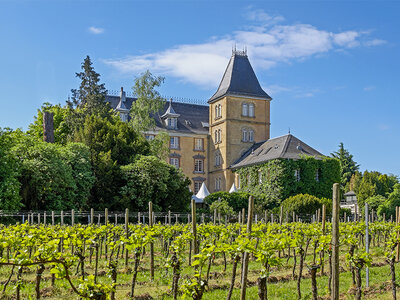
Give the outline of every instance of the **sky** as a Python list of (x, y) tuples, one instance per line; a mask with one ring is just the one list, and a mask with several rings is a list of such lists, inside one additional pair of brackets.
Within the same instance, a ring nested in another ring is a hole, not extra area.
[(271, 103), (271, 136), (275, 137), (291, 133), (327, 156), (337, 149), (342, 141), (362, 170), (372, 170), (400, 175), (400, 123), (399, 119), (400, 105), (398, 89), (400, 85), (400, 1), (177, 1), (0, 1), (0, 127), (21, 128), (26, 130), (43, 102), (64, 104), (72, 89), (80, 86), (75, 73), (80, 71), (81, 63), (87, 54), (91, 57), (95, 70), (101, 74), (101, 80), (109, 91), (117, 91), (121, 87), (130, 92), (135, 78), (148, 69), (155, 75), (165, 76), (165, 80), (159, 91), (163, 96), (198, 100), (205, 103), (216, 91), (234, 47), (239, 50), (246, 49), (251, 63), (263, 88), (273, 99)]

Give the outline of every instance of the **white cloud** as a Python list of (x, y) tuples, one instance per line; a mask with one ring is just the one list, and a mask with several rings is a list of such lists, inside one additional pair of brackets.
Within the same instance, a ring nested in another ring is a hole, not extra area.
[(375, 89), (377, 87), (373, 86), (367, 86), (363, 88), (363, 90), (369, 92), (367, 91), (371, 91)]
[(96, 35), (104, 33), (104, 28), (97, 27), (93, 26), (92, 26), (88, 28), (88, 32)]
[(233, 45), (245, 45), (253, 65), (256, 69), (268, 69), (282, 62), (288, 63), (299, 60), (303, 60), (314, 56), (330, 52), (364, 46), (378, 46), (386, 41), (375, 39), (369, 39), (370, 32), (353, 30), (338, 32), (332, 32), (320, 29), (308, 24), (276, 24), (283, 21), (283, 17), (270, 15), (261, 10), (250, 10), (246, 13), (247, 18), (261, 23), (260, 26), (247, 28), (243, 30), (235, 31), (228, 35), (220, 37), (213, 37), (208, 41), (198, 44), (183, 44), (161, 51), (142, 55), (130, 56), (118, 59), (106, 59), (102, 61), (123, 73), (137, 73), (148, 69), (156, 73), (176, 77), (183, 81), (206, 87), (215, 87), (220, 80), (227, 64)]

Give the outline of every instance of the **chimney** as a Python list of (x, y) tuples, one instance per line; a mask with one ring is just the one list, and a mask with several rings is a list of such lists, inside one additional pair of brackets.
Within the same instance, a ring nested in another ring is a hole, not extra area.
[(53, 117), (53, 113), (44, 111), (43, 114), (43, 140), (46, 142), (50, 143), (54, 143), (54, 130)]

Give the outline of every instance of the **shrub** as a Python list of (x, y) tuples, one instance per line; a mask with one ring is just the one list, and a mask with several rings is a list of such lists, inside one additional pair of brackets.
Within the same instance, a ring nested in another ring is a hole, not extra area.
[(286, 199), (282, 202), (283, 210), (284, 212), (288, 212), (290, 214), (294, 212), (298, 215), (307, 215), (315, 213), (316, 210), (321, 209), (323, 204), (327, 205), (326, 206), (326, 211), (328, 214), (331, 210), (332, 202), (330, 199), (324, 198), (321, 199), (311, 195), (307, 194), (297, 194), (299, 195), (292, 196)]

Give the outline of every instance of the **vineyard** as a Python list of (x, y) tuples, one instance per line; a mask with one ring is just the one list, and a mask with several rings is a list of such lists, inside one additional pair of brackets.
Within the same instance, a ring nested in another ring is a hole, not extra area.
[[(0, 275), (2, 284), (1, 299), (181, 299), (238, 299), (247, 286), (246, 299), (308, 299), (329, 298), (332, 288), (332, 227), (330, 222), (312, 223), (289, 222), (273, 223), (262, 220), (246, 226), (241, 222), (215, 224), (211, 222), (199, 224), (153, 224), (97, 225), (51, 225), (25, 223), (0, 227)], [(370, 251), (366, 252), (366, 223), (354, 222), (340, 223), (339, 231), (340, 259), (340, 296), (361, 299), (363, 292), (366, 297), (387, 299), (396, 298), (396, 280), (395, 276), (396, 250), (399, 243), (399, 226), (391, 222), (374, 222), (369, 224), (368, 234)], [(370, 270), (370, 287), (365, 289), (365, 268)]]

